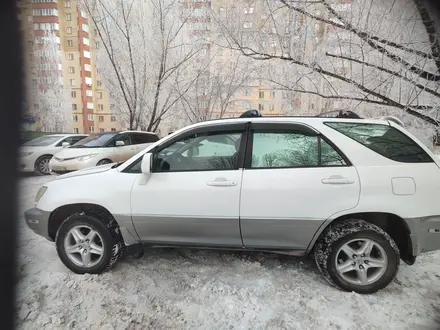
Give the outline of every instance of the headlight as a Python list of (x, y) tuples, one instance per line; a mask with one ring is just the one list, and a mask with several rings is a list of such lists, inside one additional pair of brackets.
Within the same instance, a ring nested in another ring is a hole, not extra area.
[(47, 187), (46, 186), (42, 186), (38, 191), (35, 197), (35, 203), (38, 203), (39, 201), (45, 193), (47, 191)]
[(98, 154), (88, 154), (90, 155), (79, 156), (81, 157), (77, 157), (75, 158), (79, 161), (84, 161), (92, 158)]
[(21, 152), (18, 154), (22, 157), (27, 156), (32, 154), (34, 152)]

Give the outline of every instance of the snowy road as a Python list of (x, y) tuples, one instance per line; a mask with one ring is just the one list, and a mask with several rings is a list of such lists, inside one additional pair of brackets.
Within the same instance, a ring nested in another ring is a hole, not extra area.
[[(142, 260), (121, 260), (112, 271), (99, 276), (76, 275), (67, 270), (59, 260), (53, 244), (31, 232), (25, 225), (23, 215), (20, 219), (18, 287), (18, 310), (17, 321), (19, 329), (208, 329), (366, 329), (425, 329), (440, 330), (440, 251), (420, 256), (413, 267), (402, 264), (397, 278), (389, 287), (374, 295), (364, 296), (340, 291), (329, 286), (311, 260), (274, 255), (203, 251), (173, 250), (147, 251)], [(20, 184), (20, 199), (22, 211), (32, 206), (34, 196), (40, 185), (54, 177), (24, 177)]]

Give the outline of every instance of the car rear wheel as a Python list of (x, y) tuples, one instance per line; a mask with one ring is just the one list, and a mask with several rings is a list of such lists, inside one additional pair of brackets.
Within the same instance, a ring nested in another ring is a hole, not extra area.
[(380, 228), (366, 221), (353, 219), (339, 223), (328, 228), (316, 244), (314, 253), (316, 262), (321, 272), (329, 282), (346, 291), (352, 291), (363, 294), (373, 293), (386, 287), (394, 278), (397, 273), (400, 261), (399, 251), (393, 239), (385, 232)]
[(90, 273), (93, 274), (98, 274), (111, 268), (121, 256), (123, 245), (120, 236), (114, 227), (107, 225), (97, 218), (83, 214), (78, 214), (68, 218), (63, 222), (58, 231), (55, 239), (57, 251), (60, 258), (64, 265), (72, 271), (78, 274)]
[(37, 159), (37, 160), (34, 167), (35, 169), (35, 173), (39, 175), (50, 175), (50, 172), (49, 163), (52, 157), (51, 155), (44, 155)]

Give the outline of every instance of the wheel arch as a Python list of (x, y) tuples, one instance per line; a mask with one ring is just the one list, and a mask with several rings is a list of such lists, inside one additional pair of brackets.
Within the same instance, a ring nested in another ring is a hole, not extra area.
[(41, 158), (45, 157), (49, 157), (51, 158), (55, 155), (51, 154), (43, 154), (38, 157), (37, 158), (34, 163), (34, 166), (35, 168), (37, 163)]
[(333, 219), (329, 219), (321, 225), (315, 234), (307, 249), (307, 253), (312, 252), (316, 243), (321, 236), (330, 225), (350, 219), (360, 219), (376, 225), (390, 235), (395, 242), (399, 249), (401, 258), (404, 262), (410, 265), (414, 264), (415, 260), (415, 256), (413, 248), (413, 243), (411, 237), (411, 231), (406, 221), (396, 214), (384, 212), (361, 212), (357, 213), (350, 213), (339, 216)]

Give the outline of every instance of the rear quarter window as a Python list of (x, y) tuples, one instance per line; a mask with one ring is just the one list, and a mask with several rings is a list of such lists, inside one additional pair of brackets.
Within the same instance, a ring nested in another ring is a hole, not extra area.
[(379, 124), (332, 122), (324, 122), (325, 125), (343, 134), (386, 158), (399, 162), (406, 163), (424, 163), (433, 162), (433, 160), (418, 144), (405, 134), (397, 129), (391, 126)]
[(159, 139), (157, 135), (151, 134), (136, 133), (132, 135), (132, 143), (135, 144), (140, 144), (153, 143), (158, 141)]

